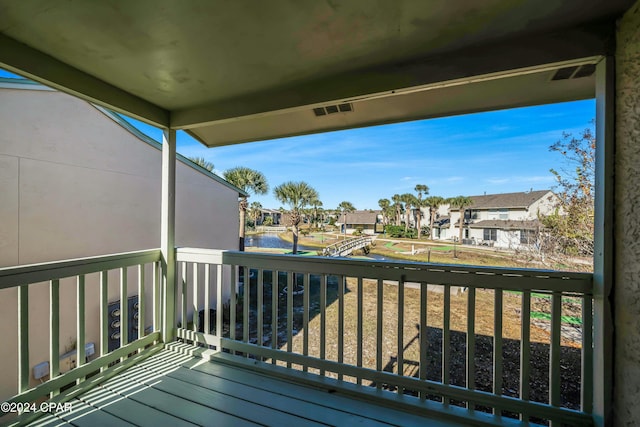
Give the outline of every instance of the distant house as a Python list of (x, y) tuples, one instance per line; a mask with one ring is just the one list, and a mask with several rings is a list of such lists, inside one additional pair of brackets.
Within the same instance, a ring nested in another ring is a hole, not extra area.
[[(495, 194), (475, 196), (471, 196), (473, 204), (465, 209), (463, 225), (463, 243), (485, 245), (506, 248), (514, 248), (524, 244), (532, 243), (535, 235), (540, 226), (538, 219), (539, 215), (547, 215), (553, 212), (558, 201), (558, 197), (550, 190), (535, 191)], [(457, 240), (459, 235), (459, 226), (460, 212), (456, 209), (451, 209), (449, 205), (445, 205), (440, 208), (434, 221), (433, 235), (435, 239), (448, 240)], [(429, 214), (427, 209), (426, 215), (427, 219)]]
[(258, 225), (264, 224), (267, 218), (271, 218), (271, 225), (285, 225), (282, 221), (282, 212), (278, 210), (273, 209), (269, 209), (263, 208), (261, 211), (261, 215), (258, 219)]
[(376, 225), (382, 223), (382, 213), (378, 210), (362, 210), (349, 213), (337, 215), (336, 225), (340, 227), (341, 231), (345, 231), (350, 234), (361, 228), (363, 233), (368, 234), (372, 234), (383, 231), (376, 229)]

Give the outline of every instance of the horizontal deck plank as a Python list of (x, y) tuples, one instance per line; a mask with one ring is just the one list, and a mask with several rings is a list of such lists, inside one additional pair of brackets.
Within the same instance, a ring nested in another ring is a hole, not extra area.
[(173, 343), (170, 347), (160, 351), (72, 400), (73, 410), (64, 413), (44, 415), (34, 425), (51, 427), (56, 425), (103, 426), (128, 424), (145, 426), (166, 425), (279, 426), (288, 425), (317, 427), (322, 425), (341, 426), (363, 425), (379, 427), (390, 426), (421, 426), (426, 425), (442, 427), (462, 424), (445, 419), (426, 417), (370, 402), (343, 394), (339, 388), (335, 390), (300, 383), (272, 376), (267, 372), (252, 369), (249, 363), (230, 364), (226, 357), (209, 360), (182, 353), (188, 344)]

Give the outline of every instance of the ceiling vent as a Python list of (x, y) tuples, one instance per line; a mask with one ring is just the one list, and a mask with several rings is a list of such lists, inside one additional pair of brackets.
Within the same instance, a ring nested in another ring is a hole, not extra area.
[(353, 107), (351, 103), (344, 103), (340, 104), (314, 108), (313, 111), (316, 117), (328, 115), (337, 113), (342, 112), (353, 112)]
[(590, 76), (594, 74), (596, 68), (595, 64), (587, 64), (580, 66), (575, 66), (567, 67), (556, 70), (554, 74), (550, 80), (554, 81), (572, 79)]

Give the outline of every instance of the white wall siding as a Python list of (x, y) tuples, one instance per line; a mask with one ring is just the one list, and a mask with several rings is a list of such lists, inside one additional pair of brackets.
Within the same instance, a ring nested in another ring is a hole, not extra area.
[[(0, 121), (11, 124), (0, 129), (0, 267), (68, 259), (160, 247), (161, 153), (156, 147), (141, 140), (88, 103), (55, 91), (37, 91), (0, 88)], [(238, 249), (238, 192), (178, 161), (176, 197), (176, 245), (231, 249)], [(48, 286), (31, 285), (30, 290), (30, 365), (48, 360)], [(74, 280), (62, 280), (60, 287), (60, 313), (61, 353), (75, 341), (76, 309)], [(99, 353), (98, 315), (99, 311), (98, 275), (88, 275), (86, 279), (86, 342), (94, 342)], [(0, 325), (0, 333), (8, 343), (17, 343), (17, 293), (15, 289), (0, 291), (0, 309), (7, 321)], [(0, 352), (5, 363), (0, 365), (0, 396), (4, 399), (16, 393), (17, 382), (15, 345), (6, 345)], [(118, 280), (119, 271), (110, 272), (109, 302), (119, 298)], [(128, 295), (137, 295), (137, 270), (129, 269)], [(146, 324), (150, 326), (152, 311), (146, 310)], [(150, 295), (147, 295), (147, 307), (151, 307)], [(151, 280), (150, 270), (146, 275), (148, 284)], [(70, 368), (63, 363), (62, 371)]]

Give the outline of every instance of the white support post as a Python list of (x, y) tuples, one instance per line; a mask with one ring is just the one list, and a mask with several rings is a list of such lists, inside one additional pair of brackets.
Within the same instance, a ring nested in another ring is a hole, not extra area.
[(164, 298), (162, 335), (164, 343), (172, 341), (176, 335), (175, 289), (176, 275), (175, 246), (175, 191), (176, 185), (175, 181), (176, 171), (176, 132), (173, 128), (163, 131), (162, 158), (162, 184), (161, 221), (161, 245), (163, 278), (162, 279)]
[(615, 111), (614, 76), (614, 59), (606, 56), (596, 66), (596, 133), (595, 220), (594, 243), (594, 340), (593, 387), (594, 395), (593, 410), (595, 426), (610, 425), (612, 421), (613, 359), (614, 345), (613, 340), (614, 330), (611, 295), (613, 280), (614, 241), (613, 237), (614, 181), (614, 117)]

